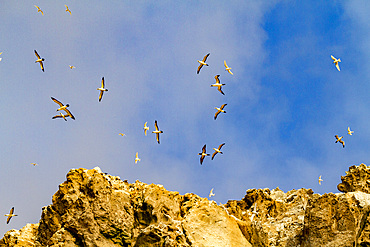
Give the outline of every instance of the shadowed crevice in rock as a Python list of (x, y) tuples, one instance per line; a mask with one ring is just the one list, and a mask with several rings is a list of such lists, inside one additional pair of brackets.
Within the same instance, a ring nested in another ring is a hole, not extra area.
[(301, 189), (284, 192), (279, 189), (248, 189), (243, 199), (229, 201), (225, 204), (219, 204), (191, 193), (181, 195), (177, 192), (167, 191), (162, 185), (146, 184), (141, 182), (129, 183), (117, 177), (101, 172), (99, 168), (89, 170), (81, 168), (68, 172), (66, 181), (59, 185), (59, 190), (54, 194), (51, 205), (42, 208), (41, 218), (39, 224), (28, 224), (21, 229), (8, 231), (0, 241), (0, 246), (72, 246), (163, 246), (167, 247), (208, 246), (236, 246), (282, 246), (286, 247), (333, 246), (339, 247), (350, 246), (370, 246), (370, 178), (370, 167), (362, 164), (349, 168), (338, 187), (343, 193), (316, 194), (310, 189)]

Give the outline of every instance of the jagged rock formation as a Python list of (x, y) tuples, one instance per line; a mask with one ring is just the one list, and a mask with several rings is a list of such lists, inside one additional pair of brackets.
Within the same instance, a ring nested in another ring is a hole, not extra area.
[(341, 176), (342, 183), (338, 184), (337, 188), (338, 188), (339, 191), (344, 192), (348, 192), (361, 191), (365, 193), (370, 193), (370, 167), (369, 167), (364, 164), (360, 164), (362, 165), (356, 166), (354, 165), (350, 167), (348, 173), (346, 170), (346, 176)]
[[(33, 233), (23, 240), (34, 243), (34, 246), (102, 246), (106, 247), (113, 246), (164, 246), (168, 247), (183, 246), (251, 246), (241, 232), (235, 218), (228, 215), (224, 208), (211, 201), (193, 194), (180, 195), (176, 192), (167, 191), (161, 185), (147, 184), (137, 181), (132, 184), (120, 180), (120, 178), (102, 173), (99, 168), (88, 170), (80, 168), (71, 170), (67, 175), (67, 180), (59, 186), (59, 189), (53, 197), (52, 204), (42, 209), (42, 215), (38, 226), (33, 224)], [(9, 231), (0, 242), (0, 246), (25, 246), (20, 241), (21, 233)]]
[(147, 184), (137, 181), (131, 184), (116, 177), (102, 173), (98, 167), (90, 170), (80, 168), (71, 170), (67, 175), (67, 180), (61, 184), (57, 193), (53, 196), (52, 205), (43, 208), (40, 222), (36, 224), (28, 224), (20, 230), (12, 230), (6, 233), (0, 241), (0, 246), (164, 246), (259, 246), (289, 246), (293, 247), (328, 246), (370, 246), (370, 199), (368, 177), (370, 167), (363, 164), (357, 166), (351, 166), (346, 176), (342, 177), (342, 183), (338, 185), (338, 189), (346, 193), (315, 195), (311, 189), (292, 190), (286, 193), (277, 188), (273, 190), (265, 189), (249, 189), (243, 199), (239, 201), (233, 200), (224, 205), (218, 205), (213, 201), (191, 194), (180, 195), (176, 192), (167, 191), (161, 185)]

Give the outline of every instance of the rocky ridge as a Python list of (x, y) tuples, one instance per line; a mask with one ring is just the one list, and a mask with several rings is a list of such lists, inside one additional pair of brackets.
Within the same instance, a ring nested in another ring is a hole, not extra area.
[(0, 246), (162, 246), (238, 246), (370, 246), (370, 193), (370, 167), (363, 164), (357, 166), (351, 166), (345, 176), (340, 177), (342, 181), (337, 188), (344, 193), (315, 194), (311, 189), (292, 190), (285, 193), (278, 188), (272, 190), (266, 189), (248, 189), (243, 200), (232, 200), (225, 204), (219, 204), (191, 193), (181, 195), (177, 192), (166, 191), (162, 185), (146, 184), (141, 182), (129, 183), (117, 177), (103, 173), (98, 167), (90, 170), (80, 168), (71, 170), (67, 175), (67, 180), (59, 186), (59, 190), (54, 194), (51, 205), (43, 207), (40, 222), (36, 224), (28, 224), (21, 229), (8, 231), (0, 241)]

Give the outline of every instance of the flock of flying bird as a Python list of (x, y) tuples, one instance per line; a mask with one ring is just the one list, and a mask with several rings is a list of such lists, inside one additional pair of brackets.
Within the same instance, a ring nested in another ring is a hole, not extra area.
[[(217, 75), (214, 77), (216, 81), (214, 84), (211, 84), (211, 87), (217, 87), (217, 89), (221, 94), (225, 95), (223, 91), (222, 90), (222, 86), (227, 85), (225, 84), (221, 84), (220, 79), (219, 80), (220, 75)], [(203, 66), (209, 66), (206, 62), (207, 58), (209, 57), (210, 53), (208, 53), (208, 54), (204, 56), (203, 60), (198, 60), (199, 65), (197, 71), (198, 75)], [(197, 154), (201, 156), (200, 158), (200, 162), (201, 166), (203, 162), (205, 158), (206, 157), (211, 155), (206, 153), (206, 143), (202, 148), (202, 152)], [(228, 104), (224, 104), (220, 107), (214, 107), (217, 111), (214, 116), (215, 121), (221, 112), (226, 114), (226, 111), (222, 109)], [(216, 154), (221, 153), (219, 154), (223, 154), (221, 150), (221, 149), (225, 144), (226, 143), (221, 143), (218, 148), (213, 148), (214, 152), (211, 159), (213, 160)], [(233, 72), (232, 74), (231, 69), (227, 64), (225, 60), (224, 61), (225, 70), (230, 74), (233, 75)], [(209, 196), (215, 195), (212, 193), (213, 189), (212, 189)]]
[[(63, 103), (51, 96), (52, 101), (53, 101), (60, 106), (57, 110), (59, 114), (52, 117), (52, 119), (63, 118), (66, 122), (68, 117), (74, 120), (76, 119), (68, 108), (69, 104), (64, 105)], [(217, 81), (213, 84), (211, 84), (211, 87), (216, 87), (221, 94), (225, 95), (221, 87), (226, 85), (221, 83), (219, 78), (221, 75), (217, 75), (213, 78)], [(109, 91), (105, 86), (104, 78), (102, 76), (101, 87), (96, 89), (99, 90), (99, 103), (102, 99), (103, 93)], [(197, 74), (199, 74), (203, 66), (209, 66), (206, 61), (210, 54), (210, 53), (204, 56), (203, 60), (198, 60), (199, 65), (197, 69)], [(39, 64), (44, 73), (44, 63), (45, 59), (40, 56), (36, 50), (33, 51), (38, 59), (34, 62)], [(156, 119), (155, 121), (155, 129), (152, 133), (156, 134), (156, 139), (159, 145), (160, 144), (159, 135), (164, 132), (158, 128), (158, 124)], [(202, 165), (204, 158), (211, 155), (206, 153), (206, 143), (202, 148), (202, 152), (197, 154), (200, 155), (200, 164)], [(214, 117), (215, 121), (221, 112), (226, 113), (224, 109), (227, 104), (224, 104), (219, 107), (215, 107), (216, 111)], [(217, 153), (223, 154), (221, 149), (226, 143), (221, 143), (218, 148), (213, 148), (214, 152), (211, 158), (213, 160)], [(7, 225), (12, 217), (17, 216), (14, 212), (14, 207), (12, 207), (9, 213), (3, 216), (7, 216)], [(339, 63), (342, 60), (335, 58), (332, 54), (331, 57), (338, 71), (340, 71)], [(336, 140), (335, 143), (341, 143), (343, 147), (345, 147), (345, 143), (342, 136), (335, 135)], [(233, 75), (231, 68), (227, 64), (225, 60), (224, 63), (225, 69), (229, 74)], [(146, 121), (143, 127), (145, 136), (149, 128)], [(141, 160), (138, 156), (138, 152), (136, 151), (135, 164)], [(347, 133), (351, 136), (354, 132), (348, 126)], [(38, 6), (34, 5), (41, 14), (44, 15), (43, 11)], [(72, 15), (72, 14), (67, 5), (65, 5), (66, 9), (65, 11)], [(209, 194), (209, 198), (210, 197), (215, 195), (212, 188)], [(321, 174), (318, 179), (320, 186), (322, 181)], [(75, 66), (69, 65), (70, 69), (76, 68)], [(37, 163), (30, 163), (36, 167)], [(123, 136), (126, 134), (120, 133), (118, 134)], [(64, 115), (62, 111), (66, 112)], [(4, 52), (0, 52), (0, 56), (1, 54)], [(0, 62), (2, 59), (0, 57)]]
[[(76, 119), (69, 109), (70, 104), (64, 104), (56, 98), (52, 97), (51, 96), (51, 100), (55, 102), (59, 106), (56, 111), (60, 113), (52, 117), (53, 119), (63, 118), (66, 122), (68, 117), (74, 120)], [(44, 63), (45, 59), (39, 55), (39, 53), (34, 49), (34, 53), (37, 58), (35, 63), (39, 63), (42, 72), (45, 72)], [(96, 89), (99, 91), (99, 102), (101, 102), (104, 92), (107, 92), (108, 90), (105, 86), (104, 76), (103, 78), (102, 76), (101, 87)], [(225, 95), (221, 88), (226, 84), (221, 84), (219, 77), (221, 75), (216, 75), (215, 78), (216, 82), (210, 86), (212, 87), (216, 87), (221, 94)], [(159, 145), (160, 143), (160, 134), (164, 132), (159, 129), (157, 119), (154, 124), (155, 130), (151, 132), (156, 135), (156, 140)], [(205, 62), (210, 54), (209, 52), (201, 61), (197, 60), (200, 64), (197, 70), (198, 75), (203, 66), (210, 66)], [(228, 104), (224, 104), (219, 107), (215, 107), (216, 111), (214, 117), (215, 121), (221, 112), (226, 113), (224, 107)], [(206, 153), (206, 145), (204, 145), (200, 154), (200, 164), (202, 164), (205, 157), (211, 155)], [(221, 149), (226, 143), (222, 143), (218, 148), (213, 148), (214, 152), (212, 155), (212, 160), (214, 159), (215, 155), (219, 153), (222, 154)], [(13, 206), (9, 213), (4, 215), (8, 217), (7, 220), (7, 225), (12, 217), (17, 216), (14, 212), (14, 208)], [(224, 60), (225, 69), (229, 74), (233, 75), (230, 68)], [(146, 136), (149, 129), (146, 121), (144, 127), (144, 133)], [(138, 152), (136, 151), (135, 164), (141, 160), (138, 156)], [(44, 14), (40, 7), (34, 5), (37, 9), (43, 16)], [(66, 9), (65, 11), (72, 15), (72, 14), (67, 5), (65, 5)], [(210, 192), (209, 197), (214, 196), (213, 189)], [(75, 66), (69, 65), (70, 69), (76, 68)], [(125, 134), (119, 132), (119, 135), (124, 136)], [(37, 163), (30, 163), (36, 167)], [(1, 51), (0, 55), (3, 53)]]

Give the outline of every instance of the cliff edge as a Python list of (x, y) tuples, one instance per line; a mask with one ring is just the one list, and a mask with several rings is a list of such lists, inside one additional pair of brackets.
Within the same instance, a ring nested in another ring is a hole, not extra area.
[(67, 180), (61, 184), (52, 199), (52, 204), (43, 208), (40, 222), (36, 224), (28, 224), (21, 229), (8, 231), (0, 241), (0, 246), (72, 246), (195, 246), (235, 247), (246, 246), (337, 246), (370, 246), (370, 193), (370, 167), (363, 164), (357, 166), (351, 166), (345, 176), (340, 177), (342, 181), (337, 188), (344, 193), (314, 194), (311, 189), (292, 190), (285, 193), (278, 188), (272, 190), (266, 189), (249, 189), (242, 200), (232, 200), (225, 204), (218, 204), (193, 194), (181, 195), (177, 192), (166, 191), (162, 185), (148, 184), (137, 181), (131, 184), (117, 177), (102, 173), (98, 167), (90, 170), (80, 168), (71, 170), (67, 175)]

